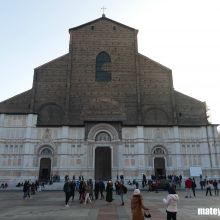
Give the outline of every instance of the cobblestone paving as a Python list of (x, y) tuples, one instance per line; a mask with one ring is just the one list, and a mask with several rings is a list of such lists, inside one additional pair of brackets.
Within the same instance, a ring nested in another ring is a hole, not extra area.
[[(64, 207), (64, 193), (60, 191), (49, 191), (39, 192), (29, 200), (22, 200), (22, 191), (0, 191), (0, 220), (49, 220), (53, 219), (54, 220), (87, 220), (131, 220), (130, 199), (133, 192), (128, 192), (125, 198), (125, 206), (120, 206), (120, 198), (116, 194), (112, 203), (110, 204), (103, 200), (98, 200), (94, 201), (90, 204), (85, 205), (80, 203), (75, 197), (75, 201), (70, 202), (70, 208)], [(205, 197), (205, 192), (199, 191), (198, 190), (196, 198), (185, 198), (185, 191), (179, 192), (180, 200), (178, 206), (178, 220), (197, 220), (220, 219), (220, 216), (197, 216), (198, 208), (208, 208), (206, 207), (220, 208), (220, 197), (210, 196)], [(153, 220), (159, 220), (166, 219), (165, 207), (162, 202), (162, 200), (167, 194), (165, 191), (157, 193), (151, 192), (142, 192), (145, 205), (150, 208), (152, 217)]]

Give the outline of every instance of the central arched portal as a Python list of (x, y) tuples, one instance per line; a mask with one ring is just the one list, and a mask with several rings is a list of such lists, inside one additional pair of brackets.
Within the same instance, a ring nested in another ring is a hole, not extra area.
[(51, 159), (49, 158), (41, 158), (40, 163), (39, 177), (39, 181), (44, 182), (48, 182), (50, 180), (51, 170)]
[(154, 160), (154, 166), (155, 172), (155, 176), (159, 178), (164, 178), (166, 176), (165, 163), (165, 158), (161, 157), (156, 157)]
[(103, 180), (107, 180), (111, 179), (111, 172), (112, 174), (111, 165), (111, 148), (109, 147), (97, 147), (95, 150), (95, 178), (96, 180), (100, 179)]

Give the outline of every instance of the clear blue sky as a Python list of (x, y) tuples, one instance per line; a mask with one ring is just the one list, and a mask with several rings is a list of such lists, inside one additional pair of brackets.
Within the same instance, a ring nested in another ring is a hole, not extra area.
[(104, 5), (107, 9), (105, 13), (107, 17), (129, 26), (139, 29), (138, 40), (139, 52), (172, 69), (173, 73), (174, 88), (178, 91), (198, 99), (202, 101), (206, 101), (210, 109), (212, 123), (220, 123), (220, 100), (218, 97), (219, 93), (220, 71), (220, 12), (220, 0), (136, 0), (92, 0), (94, 1), (60, 0), (0, 0), (0, 25), (1, 29), (0, 40), (0, 101), (4, 100), (18, 94), (31, 88), (32, 86), (34, 68), (60, 56), (68, 52), (69, 36), (68, 29), (96, 19), (102, 15), (101, 7)]

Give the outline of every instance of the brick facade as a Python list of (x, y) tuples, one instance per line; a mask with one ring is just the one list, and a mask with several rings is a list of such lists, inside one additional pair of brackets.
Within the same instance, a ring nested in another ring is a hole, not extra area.
[[(137, 30), (104, 17), (95, 20), (77, 27), (69, 29), (70, 36), (69, 53), (47, 63), (35, 69), (33, 87), (30, 91), (17, 96), (4, 102), (0, 103), (0, 113), (34, 113), (38, 114), (38, 125), (50, 126), (61, 125), (67, 125), (80, 126), (90, 121), (95, 122), (119, 122), (124, 125), (164, 125), (188, 125), (199, 126), (208, 124), (207, 119), (205, 103), (199, 101), (175, 91), (173, 88), (172, 71), (168, 68), (138, 53), (137, 42)], [(111, 81), (104, 82), (96, 81), (96, 56), (103, 51), (110, 55), (111, 61), (108, 67), (102, 66), (103, 69), (108, 68), (111, 73)]]

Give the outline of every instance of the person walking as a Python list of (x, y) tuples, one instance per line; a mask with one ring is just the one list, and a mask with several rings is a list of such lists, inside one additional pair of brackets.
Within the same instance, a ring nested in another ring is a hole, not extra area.
[(30, 186), (29, 181), (25, 181), (25, 182), (23, 186), (23, 194), (24, 192), (23, 198), (25, 199), (30, 198), (28, 199), (32, 198), (30, 196)]
[(69, 207), (69, 204), (68, 204), (71, 194), (71, 190), (69, 184), (69, 179), (66, 179), (66, 182), (64, 183), (63, 190), (65, 194), (65, 207)]
[(143, 172), (142, 181), (142, 188), (144, 188), (146, 186), (147, 182), (146, 176)]
[(34, 182), (30, 183), (30, 185), (31, 195), (35, 195), (35, 190), (36, 188)]
[(70, 199), (72, 196), (72, 202), (74, 199), (75, 195), (75, 191), (76, 185), (75, 180), (73, 180), (69, 183), (70, 191)]
[(92, 179), (89, 179), (88, 183), (90, 188), (90, 192), (89, 195), (92, 201), (93, 200), (94, 200), (93, 185), (93, 183)]
[(218, 184), (217, 180), (214, 180), (213, 184), (215, 196), (218, 196), (219, 194)]
[(117, 184), (119, 184), (118, 187), (119, 187), (118, 192), (119, 196), (120, 194), (121, 200), (121, 205), (124, 206), (124, 198), (123, 200), (124, 192), (124, 187), (125, 187), (122, 181), (121, 181)]
[(99, 183), (96, 179), (95, 184), (95, 190), (94, 188), (95, 194), (95, 199), (97, 200), (99, 196)]
[(85, 181), (85, 201), (84, 203), (86, 206), (87, 202), (91, 203), (90, 195), (91, 187), (89, 183), (89, 181), (87, 181), (87, 184)]
[(85, 182), (84, 181), (80, 181), (79, 188), (79, 197), (80, 203), (84, 203), (83, 202), (85, 198)]
[(209, 191), (210, 195), (211, 197), (212, 195), (211, 188), (212, 186), (210, 181), (207, 181), (206, 186), (206, 195), (207, 197)]
[(175, 187), (173, 186), (169, 188), (167, 198), (164, 198), (163, 201), (166, 205), (167, 219), (168, 220), (176, 220), (177, 210), (177, 202), (179, 199), (178, 195), (175, 190)]
[(142, 197), (139, 189), (135, 189), (133, 193), (133, 195), (131, 201), (131, 208), (132, 216), (132, 220), (144, 220), (144, 214), (143, 210), (149, 211), (149, 210), (146, 206), (145, 207), (143, 203), (143, 199)]
[(197, 186), (194, 178), (193, 177), (192, 184), (192, 190), (194, 197), (196, 197), (195, 192), (195, 190)]
[(200, 180), (200, 186), (202, 191), (203, 191), (203, 187), (204, 183), (203, 185), (203, 180)]
[(115, 185), (116, 196), (117, 195), (119, 195), (119, 188), (120, 184), (118, 180), (116, 180)]
[(105, 185), (103, 181), (101, 179), (99, 182), (99, 189), (101, 196), (101, 200), (105, 198), (104, 197), (103, 193), (105, 189)]

